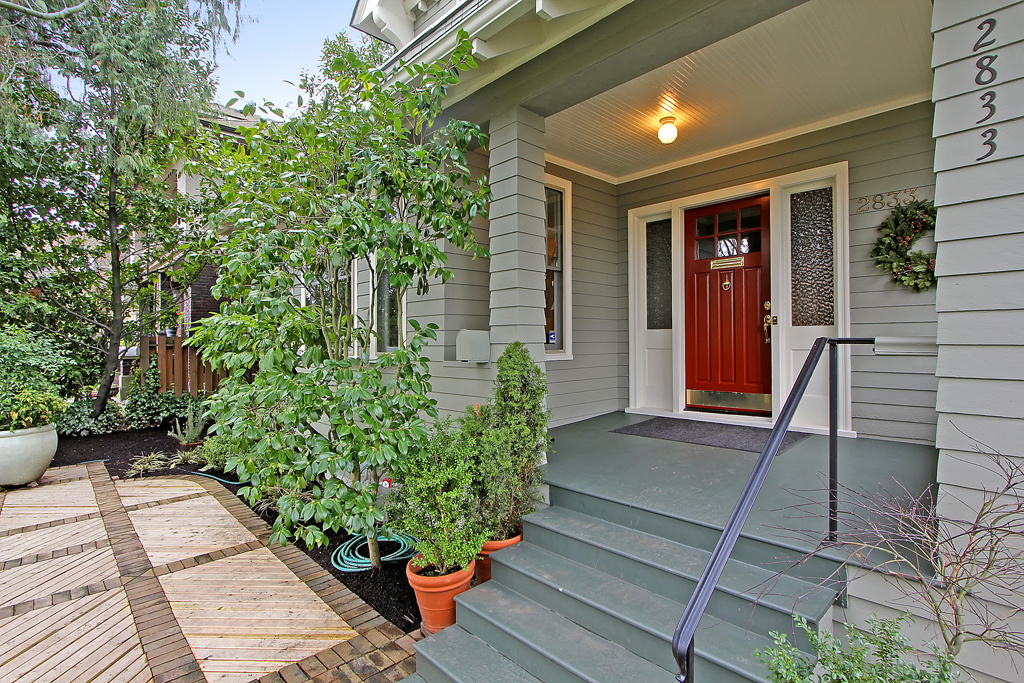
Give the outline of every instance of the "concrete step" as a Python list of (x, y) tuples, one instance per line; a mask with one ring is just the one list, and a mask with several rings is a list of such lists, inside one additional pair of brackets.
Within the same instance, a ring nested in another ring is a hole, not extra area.
[[(492, 561), (493, 580), (523, 596), (620, 645), (667, 670), (674, 670), (676, 665), (671, 649), (671, 640), (685, 605), (525, 542), (508, 549)], [(768, 674), (754, 654), (757, 650), (772, 647), (772, 642), (755, 617), (745, 629), (706, 614), (696, 640), (696, 652), (703, 670), (715, 669), (713, 680), (731, 680), (764, 681)]]
[[(549, 486), (551, 507), (570, 510), (710, 552), (714, 548), (722, 534), (722, 528), (696, 519), (689, 519), (553, 484)], [(742, 533), (732, 554), (732, 559), (804, 579), (814, 584), (829, 582), (842, 565), (841, 558), (831, 556), (827, 553), (810, 555), (810, 549), (799, 547), (783, 540), (763, 538), (746, 533)]]
[(428, 683), (420, 675), (416, 674), (412, 674), (405, 678), (401, 679), (401, 683)]
[(494, 579), (456, 597), (458, 625), (503, 654), (544, 683), (620, 683), (626, 681), (673, 681), (673, 673), (602, 637), (501, 585)]
[(484, 681), (491, 683), (539, 683), (538, 679), (473, 635), (456, 625), (447, 628), (417, 643), (417, 671), (426, 683), (480, 683)]
[[(689, 599), (710, 556), (709, 552), (560, 507), (552, 507), (525, 518), (525, 538), (528, 543), (568, 559), (682, 604)], [(813, 624), (831, 620), (831, 607), (837, 594), (829, 589), (742, 562), (730, 561), (708, 608), (708, 615), (747, 628), (755, 624), (763, 635), (772, 630), (793, 634), (792, 616), (797, 613)], [(802, 631), (793, 635), (797, 647), (810, 647)], [(492, 557), (492, 566), (503, 555), (499, 553)]]

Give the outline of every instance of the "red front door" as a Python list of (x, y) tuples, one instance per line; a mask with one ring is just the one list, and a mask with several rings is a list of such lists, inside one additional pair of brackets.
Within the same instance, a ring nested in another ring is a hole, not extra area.
[(686, 325), (686, 406), (690, 408), (765, 413), (771, 413), (771, 378), (770, 327), (765, 327), (770, 291), (769, 264), (769, 198), (762, 195), (686, 211), (684, 228)]

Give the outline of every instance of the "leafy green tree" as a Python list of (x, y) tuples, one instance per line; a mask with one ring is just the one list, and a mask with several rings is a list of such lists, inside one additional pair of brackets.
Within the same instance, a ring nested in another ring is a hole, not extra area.
[(303, 78), (300, 114), (278, 125), (267, 121), (237, 130), (243, 141), (226, 140), (198, 161), (221, 181), (215, 189), (224, 208), (211, 217), (211, 225), (231, 227), (214, 293), (229, 304), (203, 323), (197, 337), (207, 359), (230, 372), (212, 403), (219, 431), (232, 434), (243, 454), (229, 463), (250, 484), (242, 490), (254, 502), (266, 496), (276, 499), (275, 541), (299, 536), (309, 545), (325, 542), (324, 530), (345, 528), (368, 537), (372, 565), (381, 566), (376, 534), (384, 515), (378, 501), (378, 485), (400, 458), (427, 443), (425, 416), (436, 416), (424, 346), (436, 336), (436, 327), (408, 320), (410, 331), (385, 325), (376, 306), (353, 307), (353, 274), (358, 270), (369, 300), (375, 302), (380, 288), (391, 289), (396, 307), (410, 288), (422, 292), (453, 275), (446, 267), (445, 242), (481, 255), (469, 223), (484, 212), (490, 192), (471, 178), (466, 152), (484, 136), (476, 125), (454, 120), (427, 135), (439, 112), (446, 88), (457, 82), (456, 70), (473, 65), (466, 40), (445, 60), (408, 70), (416, 82), (387, 84), (386, 75), (352, 52), (340, 52), (319, 74)]
[[(32, 59), (17, 67), (2, 93), (28, 113), (27, 126), (4, 125), (0, 166), (0, 207), (2, 314), (5, 320), (25, 321), (75, 342), (86, 359), (103, 359), (93, 416), (104, 410), (124, 347), (132, 344), (166, 312), (153, 303), (154, 281), (159, 272), (185, 284), (201, 264), (188, 246), (198, 234), (186, 219), (194, 202), (168, 189), (167, 169), (182, 157), (182, 140), (199, 127), (199, 117), (213, 93), (211, 51), (229, 3), (222, 0), (208, 0), (193, 7), (187, 0), (149, 2), (142, 0), (97, 0), (57, 21), (42, 21), (0, 9), (4, 38)], [(47, 74), (54, 73), (68, 85), (58, 89)]]

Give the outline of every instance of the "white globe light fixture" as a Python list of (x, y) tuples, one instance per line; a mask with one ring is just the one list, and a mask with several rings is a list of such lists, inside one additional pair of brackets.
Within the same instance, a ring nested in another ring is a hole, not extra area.
[(669, 144), (673, 142), (677, 139), (678, 133), (675, 123), (675, 117), (665, 117), (660, 120), (660, 127), (658, 131), (658, 139), (664, 144)]

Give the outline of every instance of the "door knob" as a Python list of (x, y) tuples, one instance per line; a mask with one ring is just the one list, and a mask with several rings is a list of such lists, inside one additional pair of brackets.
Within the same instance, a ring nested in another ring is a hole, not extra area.
[(771, 337), (770, 332), (772, 321), (772, 316), (769, 314), (764, 316), (763, 326), (765, 338), (765, 343), (770, 344)]

